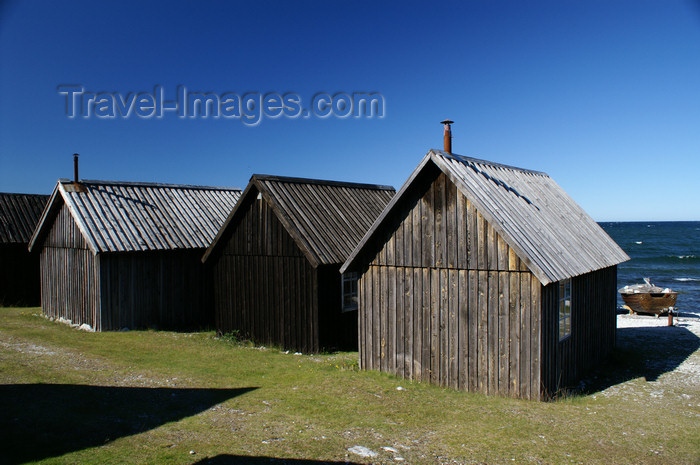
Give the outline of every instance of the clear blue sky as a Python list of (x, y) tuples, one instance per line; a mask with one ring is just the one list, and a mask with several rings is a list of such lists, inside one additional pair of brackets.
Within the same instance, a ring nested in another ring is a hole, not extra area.
[[(179, 2), (11, 1), (0, 4), (0, 191), (50, 193), (58, 177), (72, 177), (72, 153), (79, 152), (81, 178), (245, 187), (252, 173), (272, 174), (385, 184), (400, 187), (428, 149), (442, 147), (441, 119), (453, 118), (453, 152), (547, 172), (596, 220), (700, 220), (700, 3), (687, 0), (600, 0), (424, 2)], [(263, 119), (258, 126), (248, 126), (236, 119), (181, 119), (172, 113), (160, 118), (67, 118), (65, 97), (56, 91), (60, 84), (80, 84), (88, 91), (117, 93), (152, 92), (155, 85), (162, 85), (167, 98), (174, 98), (178, 84), (202, 93), (295, 92), (308, 102), (316, 92), (380, 92), (386, 103), (384, 119), (293, 118)]]

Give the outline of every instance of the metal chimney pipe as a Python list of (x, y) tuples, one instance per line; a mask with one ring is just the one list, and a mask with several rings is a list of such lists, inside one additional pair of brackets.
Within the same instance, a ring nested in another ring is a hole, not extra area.
[(454, 122), (450, 120), (445, 120), (440, 123), (444, 125), (444, 151), (448, 153), (452, 153), (452, 145), (451, 141), (452, 137), (450, 125)]
[(78, 156), (80, 156), (76, 153), (73, 155), (74, 159), (74, 182), (77, 183), (79, 182), (79, 175), (78, 160)]

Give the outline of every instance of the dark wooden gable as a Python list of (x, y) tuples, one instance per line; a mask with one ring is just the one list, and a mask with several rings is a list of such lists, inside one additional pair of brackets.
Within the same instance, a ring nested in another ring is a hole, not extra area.
[[(437, 169), (443, 172), (476, 207), (478, 211), (525, 263), (543, 285), (613, 266), (630, 259), (622, 250), (547, 174), (503, 165), (435, 150), (430, 150), (410, 177), (350, 255), (340, 271), (359, 266), (367, 257), (364, 248), (371, 247), (376, 235), (384, 233), (388, 217), (393, 214), (397, 204), (416, 187), (416, 179)], [(438, 204), (444, 199), (438, 198), (431, 203)]]
[(377, 235), (374, 248), (369, 248), (368, 262), (372, 265), (379, 265), (479, 270), (516, 271), (529, 271), (527, 267), (470, 200), (462, 194), (443, 172), (433, 165), (417, 179), (413, 189), (407, 193), (391, 214), (389, 221), (383, 229), (386, 233)]
[(222, 244), (213, 262), (215, 324), (219, 332), (239, 331), (241, 337), (249, 337), (258, 343), (273, 344), (296, 351), (314, 352), (319, 350), (318, 319), (317, 272), (286, 229), (269, 203), (258, 196), (255, 188), (251, 186), (251, 191), (243, 196), (223, 236), (218, 239)]
[(221, 253), (228, 255), (245, 255), (291, 257), (303, 257), (304, 255), (292, 237), (281, 222), (268, 202), (257, 196), (255, 190), (243, 200), (238, 213), (238, 217), (227, 233), (228, 237)]

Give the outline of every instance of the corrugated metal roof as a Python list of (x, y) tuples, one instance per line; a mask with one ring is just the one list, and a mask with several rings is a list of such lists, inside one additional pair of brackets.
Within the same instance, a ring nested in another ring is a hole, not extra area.
[(380, 226), (382, 220), (427, 163), (435, 163), (466, 197), (474, 203), (477, 209), (528, 265), (531, 270), (542, 283), (546, 284), (618, 264), (630, 258), (579, 205), (553, 180), (545, 173), (522, 169), (435, 150), (431, 150), (426, 156), (394, 199), (344, 264), (343, 271), (352, 264), (370, 237)]
[(78, 183), (59, 181), (30, 245), (34, 247), (48, 231), (60, 207), (65, 203), (93, 252), (120, 252), (179, 249), (207, 248), (240, 196), (241, 189), (200, 186), (146, 183), (98, 181), (85, 181)]
[[(243, 198), (260, 194), (264, 200), (270, 204), (273, 210), (287, 230), (313, 265), (326, 264), (338, 264), (344, 261), (395, 194), (394, 187), (388, 186), (261, 175), (253, 175), (243, 194)], [(212, 252), (227, 226), (235, 220), (237, 207), (230, 215), (221, 231), (204, 256), (205, 261)], [(243, 199), (239, 205), (245, 204)]]
[(0, 193), (0, 243), (28, 243), (41, 216), (44, 208), (49, 198), (49, 195), (5, 193)]

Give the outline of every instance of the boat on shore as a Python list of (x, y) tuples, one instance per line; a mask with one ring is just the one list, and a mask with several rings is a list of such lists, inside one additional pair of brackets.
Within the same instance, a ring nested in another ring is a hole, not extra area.
[(661, 288), (650, 283), (649, 278), (644, 278), (645, 284), (640, 284), (628, 285), (618, 290), (631, 313), (647, 313), (659, 315), (666, 312), (676, 305), (677, 293), (668, 288)]

